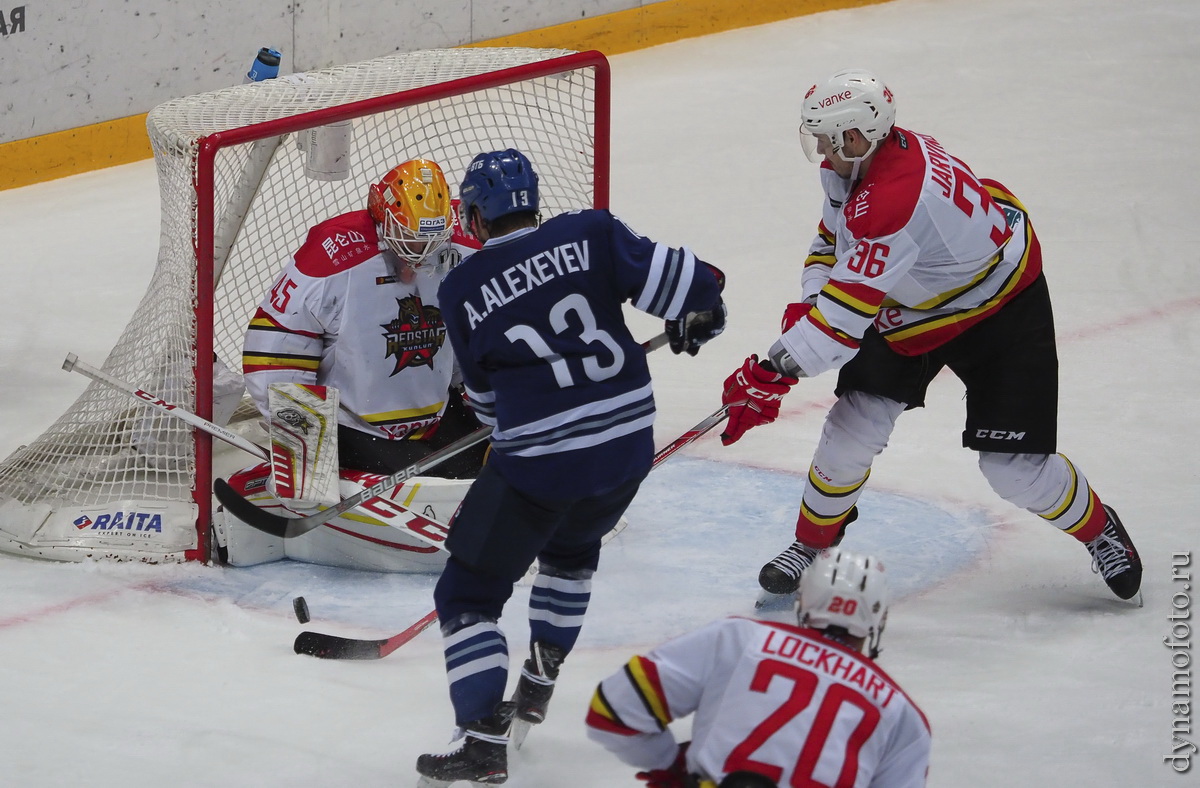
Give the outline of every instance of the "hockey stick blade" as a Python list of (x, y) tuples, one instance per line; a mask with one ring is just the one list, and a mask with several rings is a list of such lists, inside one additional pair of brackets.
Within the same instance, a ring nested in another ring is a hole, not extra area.
[(404, 631), (390, 638), (375, 640), (355, 639), (309, 631), (301, 632), (297, 637), (294, 644), (294, 653), (326, 659), (353, 660), (370, 660), (379, 659), (387, 656), (417, 636), (435, 622), (437, 617), (436, 611), (431, 611)]
[(369, 640), (351, 639), (317, 632), (303, 631), (297, 637), (294, 644), (295, 654), (308, 655), (324, 659), (353, 660), (370, 660), (382, 658), (382, 648), (389, 641), (385, 639), (377, 640)]
[(218, 478), (214, 481), (213, 492), (222, 505), (235, 517), (254, 528), (277, 538), (288, 538), (288, 524), (291, 519), (265, 511), (241, 496), (223, 478)]
[[(402, 633), (385, 640), (359, 640), (313, 632), (303, 632), (296, 638), (295, 651), (299, 654), (307, 654), (326, 659), (378, 659), (388, 655), (412, 639), (436, 620), (436, 610), (432, 610)], [(723, 421), (727, 414), (728, 406), (723, 406), (656, 453), (651, 467), (656, 467), (677, 451), (706, 434)], [(623, 527), (619, 525), (605, 537), (606, 542)], [(528, 730), (522, 732), (522, 741)], [(659, 346), (665, 342), (664, 334)]]

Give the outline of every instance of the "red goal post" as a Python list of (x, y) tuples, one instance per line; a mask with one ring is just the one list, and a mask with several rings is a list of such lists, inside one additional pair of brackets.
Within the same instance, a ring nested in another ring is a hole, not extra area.
[[(212, 421), (224, 422), (239, 399), (241, 342), (252, 311), (312, 225), (336, 214), (365, 207), (367, 186), (396, 164), (419, 155), (440, 162), (455, 192), (466, 164), (479, 152), (516, 146), (528, 155), (540, 173), (543, 214), (608, 205), (610, 78), (607, 60), (601, 53), (519, 48), (464, 48), (406, 53), (220, 90), (163, 103), (147, 117), (160, 187), (162, 217), (158, 265), (133, 316), (102, 370)], [(0, 463), (0, 551), (60, 560), (99, 558), (153, 562), (207, 559), (215, 455), (212, 437), (101, 384), (93, 384), (44, 434)], [(255, 431), (256, 412), (242, 400), (239, 412), (253, 416), (242, 428)], [(235, 468), (254, 461), (241, 454), (222, 460)]]

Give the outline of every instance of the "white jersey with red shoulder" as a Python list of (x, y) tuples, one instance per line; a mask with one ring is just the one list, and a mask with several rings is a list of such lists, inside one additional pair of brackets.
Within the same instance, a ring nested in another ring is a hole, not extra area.
[(824, 161), (820, 175), (826, 196), (822, 221), (808, 255), (802, 277), (803, 298), (815, 300), (815, 308), (782, 336), (783, 345), (809, 377), (842, 365), (853, 356), (865, 331), (873, 324), (899, 354), (918, 355), (942, 345), (999, 308), (1041, 275), (1040, 249), (1024, 206), (998, 182), (977, 178), (966, 164), (947, 153), (934, 138), (895, 127), (876, 152), (866, 175), (854, 188)]
[(717, 783), (728, 773), (741, 770), (762, 774), (779, 785), (834, 786), (838, 788), (907, 788), (925, 785), (931, 742), (929, 725), (918, 707), (875, 662), (811, 629), (744, 618), (727, 618), (683, 635), (630, 662), (598, 686), (587, 716), (588, 734), (628, 764), (641, 769), (666, 768), (675, 757), (676, 743), (668, 725), (674, 720), (694, 713), (687, 765), (690, 772)]
[(443, 273), (478, 246), (458, 233), (417, 268), (410, 281), (401, 281), (401, 261), (382, 243), (375, 223), (365, 210), (340, 215), (315, 225), (275, 281), (250, 322), (243, 347), (243, 372), (248, 392), (265, 416), (268, 385), (285, 381), (336, 387), (347, 412), (339, 413), (339, 423), (377, 436), (394, 439), (421, 439), (438, 423), (447, 403), (447, 393), (457, 369), (438, 304), (437, 291)]

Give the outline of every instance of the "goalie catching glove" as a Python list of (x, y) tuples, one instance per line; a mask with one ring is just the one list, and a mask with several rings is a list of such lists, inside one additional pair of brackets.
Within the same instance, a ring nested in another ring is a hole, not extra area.
[(727, 310), (723, 300), (719, 300), (714, 308), (707, 311), (690, 313), (677, 320), (666, 320), (665, 329), (671, 351), (677, 355), (685, 351), (692, 356), (696, 356), (701, 346), (722, 333), (726, 325)]
[(763, 363), (759, 362), (757, 355), (751, 355), (742, 366), (725, 380), (722, 396), (722, 403), (729, 406), (727, 425), (721, 436), (723, 445), (729, 445), (737, 441), (747, 431), (753, 427), (773, 422), (778, 416), (782, 397), (798, 382), (797, 378), (785, 376), (774, 370), (769, 360)]

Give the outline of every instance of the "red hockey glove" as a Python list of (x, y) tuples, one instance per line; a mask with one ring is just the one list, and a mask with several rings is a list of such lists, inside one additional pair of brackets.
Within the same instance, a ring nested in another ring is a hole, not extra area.
[(747, 431), (753, 427), (772, 422), (778, 417), (782, 396), (799, 381), (795, 378), (787, 377), (760, 363), (756, 355), (751, 355), (742, 366), (725, 380), (722, 402), (729, 406), (727, 425), (721, 436), (722, 443), (727, 446), (737, 441)]
[(690, 742), (684, 742), (679, 748), (675, 761), (667, 769), (659, 769), (636, 773), (635, 777), (646, 783), (647, 788), (687, 788), (688, 774), (686, 764), (686, 753)]
[(813, 308), (815, 304), (807, 302), (791, 303), (786, 306), (781, 322), (781, 333), (785, 333), (808, 314)]

